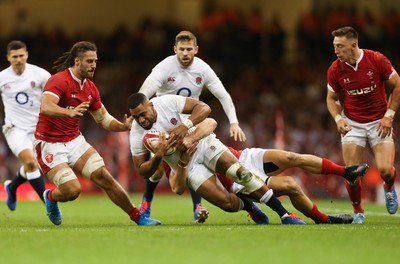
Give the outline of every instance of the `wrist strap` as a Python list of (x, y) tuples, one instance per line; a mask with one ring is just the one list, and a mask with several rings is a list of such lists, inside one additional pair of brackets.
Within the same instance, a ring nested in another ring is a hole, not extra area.
[(335, 121), (336, 123), (342, 119), (344, 118), (339, 114), (335, 116)]
[(384, 117), (387, 117), (391, 119), (394, 119), (395, 111), (394, 111), (391, 109), (387, 109), (386, 113), (385, 113)]
[(178, 166), (182, 168), (186, 168), (187, 167), (187, 163), (182, 161), (183, 160), (179, 160), (178, 165)]
[(190, 119), (186, 119), (183, 123), (188, 129), (192, 128), (193, 126), (193, 124), (191, 120)]

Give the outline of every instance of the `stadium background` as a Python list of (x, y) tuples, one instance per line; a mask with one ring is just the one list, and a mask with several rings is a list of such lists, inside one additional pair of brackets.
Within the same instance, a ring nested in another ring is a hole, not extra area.
[[(94, 80), (100, 90), (104, 104), (115, 117), (120, 118), (128, 111), (125, 106), (127, 96), (136, 91), (154, 66), (165, 57), (173, 53), (172, 47), (175, 35), (182, 29), (192, 30), (197, 36), (200, 49), (199, 55), (213, 67), (233, 98), (240, 123), (249, 139), (243, 144), (234, 142), (229, 137), (227, 120), (218, 101), (205, 91), (201, 98), (213, 107), (212, 115), (219, 123), (216, 133), (223, 142), (239, 148), (249, 147), (280, 148), (301, 153), (310, 153), (342, 163), (339, 137), (335, 125), (326, 108), (326, 70), (334, 57), (330, 32), (338, 26), (352, 25), (360, 32), (360, 47), (379, 50), (390, 58), (396, 69), (400, 70), (400, 31), (400, 7), (392, 0), (335, 0), (282, 0), (278, 1), (258, 0), (154, 0), (140, 1), (118, 0), (111, 1), (101, 0), (0, 0), (0, 52), (4, 59), (0, 60), (0, 69), (10, 66), (5, 59), (6, 45), (11, 39), (21, 39), (27, 43), (30, 54), (29, 62), (45, 68), (54, 74), (51, 63), (76, 41), (87, 40), (95, 42), (99, 49), (99, 61)], [(127, 190), (137, 193), (143, 192), (144, 182), (135, 171), (130, 157), (128, 135), (124, 133), (108, 133), (99, 128), (88, 114), (82, 122), (82, 132), (90, 143), (101, 152), (109, 169)], [(291, 172), (305, 188), (311, 197), (334, 199), (348, 199), (342, 179), (334, 175), (324, 176), (307, 174), (297, 170)], [(0, 182), (11, 177), (20, 165), (9, 149), (1, 133), (0, 138)], [(365, 199), (380, 202), (381, 183), (375, 169), (371, 168), (364, 180)], [(100, 191), (87, 181), (83, 181), (86, 192)], [(397, 142), (395, 167), (399, 169), (399, 146)], [(399, 135), (399, 118), (396, 117), (394, 128)], [(374, 164), (370, 154), (366, 152), (365, 161)], [(168, 191), (166, 180), (158, 191)], [(4, 120), (4, 112), (1, 104), (0, 119)], [(5, 197), (0, 191), (0, 199)]]

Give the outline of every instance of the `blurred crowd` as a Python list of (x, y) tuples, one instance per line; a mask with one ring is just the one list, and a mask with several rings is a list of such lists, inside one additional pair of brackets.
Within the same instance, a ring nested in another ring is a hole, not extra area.
[[(229, 136), (228, 121), (218, 100), (204, 90), (201, 99), (211, 105), (213, 110), (212, 116), (218, 121), (217, 135), (224, 143), (239, 148), (249, 147), (280, 148), (301, 153), (310, 153), (342, 163), (340, 137), (326, 107), (326, 71), (334, 58), (331, 31), (339, 26), (350, 25), (359, 30), (360, 47), (381, 51), (390, 59), (395, 67), (400, 71), (400, 53), (396, 50), (400, 45), (400, 14), (392, 9), (378, 17), (368, 10), (360, 11), (350, 7), (326, 6), (303, 14), (297, 24), (294, 51), (288, 52), (288, 30), (284, 28), (281, 17), (276, 13), (266, 22), (262, 13), (257, 7), (245, 16), (238, 10), (227, 8), (220, 9), (212, 8), (206, 9), (197, 27), (189, 29), (197, 35), (200, 49), (198, 56), (208, 62), (218, 75), (233, 98), (241, 127), (245, 130), (248, 140), (244, 143), (234, 142)], [(5, 55), (5, 45), (12, 39), (19, 39), (27, 43), (30, 56), (29, 62), (45, 68), (53, 73), (52, 62), (79, 40), (88, 40), (97, 43), (99, 60), (94, 80), (100, 90), (103, 102), (111, 113), (117, 118), (122, 118), (127, 111), (126, 98), (132, 93), (137, 91), (146, 77), (157, 63), (173, 52), (174, 37), (181, 30), (188, 28), (166, 21), (156, 21), (150, 17), (143, 18), (137, 30), (133, 32), (124, 24), (118, 25), (112, 33), (105, 35), (98, 32), (82, 31), (69, 36), (60, 27), (47, 32), (38, 28), (33, 29), (24, 23), (27, 14), (22, 12), (20, 22), (12, 34), (1, 39), (1, 52)], [(134, 170), (129, 151), (128, 134), (105, 133), (87, 114), (82, 123), (82, 131), (88, 140), (100, 150), (113, 174), (118, 176), (123, 185), (133, 192), (140, 192), (145, 184)], [(312, 197), (333, 198), (347, 197), (342, 179), (335, 176), (308, 175), (294, 169), (293, 172)], [(0, 181), (5, 180), (18, 167), (1, 134), (0, 139)], [(366, 186), (377, 184), (376, 174), (366, 177)], [(1, 70), (9, 66), (7, 61), (1, 60)], [(400, 126), (397, 120), (394, 128), (397, 135)], [(372, 163), (372, 158), (367, 154), (364, 161)], [(3, 121), (4, 112), (1, 107), (0, 117)], [(94, 191), (94, 186), (85, 186)], [(396, 160), (400, 157), (397, 153)]]

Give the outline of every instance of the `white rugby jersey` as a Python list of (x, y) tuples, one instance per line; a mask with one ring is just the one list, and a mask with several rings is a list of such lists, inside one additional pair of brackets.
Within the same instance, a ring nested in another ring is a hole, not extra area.
[(149, 98), (155, 95), (160, 96), (168, 94), (174, 94), (197, 99), (200, 97), (203, 87), (207, 88), (220, 102), (228, 118), (230, 123), (238, 123), (236, 115), (236, 111), (231, 97), (216, 74), (208, 64), (198, 57), (194, 57), (192, 64), (186, 68), (183, 68), (175, 55), (171, 55), (163, 60), (153, 68), (151, 73), (146, 79), (138, 92), (145, 94)]
[(158, 131), (165, 132), (171, 130), (182, 123), (182, 118), (180, 114), (182, 113), (186, 101), (185, 97), (173, 95), (164, 95), (166, 96), (157, 97), (150, 99), (157, 113), (157, 121), (155, 122), (150, 130), (146, 130), (142, 127), (134, 120), (130, 132), (130, 146), (132, 155), (141, 155), (149, 152), (144, 145), (143, 140), (144, 135), (148, 132), (153, 131)]
[[(149, 152), (143, 142), (143, 138), (146, 133), (152, 131), (166, 132), (181, 124), (182, 122), (182, 118), (181, 113), (185, 104), (185, 98), (181, 96), (171, 95), (164, 95), (166, 96), (156, 97), (151, 100), (157, 113), (157, 121), (155, 122), (150, 130), (146, 130), (139, 125), (136, 121), (133, 121), (131, 130), (130, 131), (130, 147), (132, 156), (145, 154)], [(198, 163), (203, 163), (206, 155), (207, 156), (217, 155), (215, 149), (210, 148), (210, 144), (214, 146), (216, 142), (221, 145), (218, 149), (223, 151), (227, 149), (216, 137), (213, 133), (199, 141), (196, 152), (193, 157), (191, 163), (194, 161)], [(177, 151), (171, 155), (162, 157), (169, 165), (173, 171), (175, 171), (182, 152)], [(195, 178), (199, 176), (191, 176)], [(193, 126), (192, 130), (194, 130)]]
[(24, 71), (21, 75), (17, 75), (12, 69), (11, 66), (0, 72), (0, 90), (3, 102), (5, 115), (5, 124), (11, 124), (22, 129), (31, 130), (35, 130), (39, 114), (42, 94), (43, 89), (48, 79), (51, 75), (49, 72), (37, 66), (27, 63)]

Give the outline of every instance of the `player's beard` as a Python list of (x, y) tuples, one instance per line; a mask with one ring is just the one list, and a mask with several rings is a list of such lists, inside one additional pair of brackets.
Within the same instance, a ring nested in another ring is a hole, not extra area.
[(80, 67), (79, 70), (80, 70), (79, 72), (82, 78), (93, 78), (95, 72), (95, 68), (89, 68), (89, 69), (82, 67)]
[(94, 76), (95, 70), (96, 69), (92, 69), (88, 70), (85, 70), (84, 72), (85, 76), (83, 77), (88, 78), (92, 78)]
[(184, 60), (183, 56), (182, 58), (181, 56), (180, 62), (182, 66), (187, 67), (191, 65), (193, 61), (193, 58), (188, 57)]
[(140, 123), (140, 126), (146, 130), (150, 130), (152, 127), (152, 123), (147, 119), (144, 120), (144, 121)]

